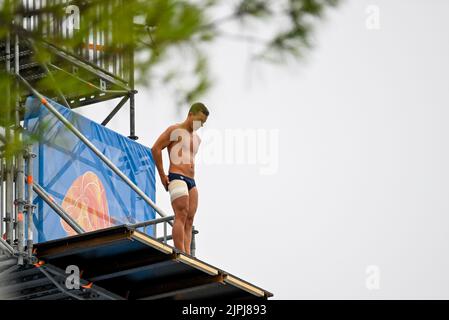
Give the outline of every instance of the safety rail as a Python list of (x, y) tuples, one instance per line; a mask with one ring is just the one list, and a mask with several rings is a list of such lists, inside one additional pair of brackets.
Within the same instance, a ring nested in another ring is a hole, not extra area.
[[(147, 234), (147, 226), (154, 226), (153, 231), (153, 237), (157, 240), (167, 244), (167, 241), (172, 240), (172, 236), (167, 234), (167, 225), (176, 218), (173, 215), (146, 221), (139, 223), (128, 225), (130, 227), (136, 229), (143, 228), (143, 232)], [(192, 225), (192, 232), (191, 251), (191, 255), (195, 257), (196, 244), (195, 239), (195, 235), (200, 232)], [(157, 235), (157, 230), (156, 225), (163, 223), (163, 236), (158, 238)]]

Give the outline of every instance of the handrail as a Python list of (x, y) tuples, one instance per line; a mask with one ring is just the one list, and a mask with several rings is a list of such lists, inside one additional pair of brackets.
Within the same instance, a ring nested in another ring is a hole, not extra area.
[[(167, 241), (172, 240), (173, 236), (167, 234), (167, 223), (175, 219), (175, 215), (164, 217), (162, 218), (154, 219), (146, 221), (139, 223), (126, 225), (129, 227), (135, 229), (144, 227), (144, 233), (146, 233), (146, 227), (154, 224), (154, 232), (153, 237), (157, 240), (167, 244)], [(191, 251), (191, 255), (195, 257), (196, 246), (195, 235), (200, 232), (192, 225), (192, 232)], [(156, 230), (156, 225), (160, 223), (164, 223), (163, 237), (157, 237)]]
[(174, 220), (174, 216), (166, 216), (166, 217), (150, 220), (144, 222), (128, 225), (130, 227), (135, 228), (139, 228), (157, 224), (160, 223), (167, 222), (173, 220)]

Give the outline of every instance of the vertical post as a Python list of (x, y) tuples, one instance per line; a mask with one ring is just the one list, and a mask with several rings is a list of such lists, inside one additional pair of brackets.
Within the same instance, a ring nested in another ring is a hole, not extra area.
[[(12, 176), (14, 189), (13, 200), (13, 216), (12, 218), (14, 230), (14, 234), (13, 243), (16, 244), (17, 235), (16, 231), (17, 213), (17, 208), (18, 210), (16, 199), (18, 193), (16, 180), (17, 170), (17, 155), (15, 152), (13, 155), (13, 159)], [(12, 130), (13, 137), (14, 145), (17, 146), (17, 142), (16, 131)]]
[[(11, 156), (8, 155), (6, 159), (6, 190), (5, 194), (6, 200), (5, 198), (6, 203), (5, 208), (6, 209), (5, 216), (5, 220), (6, 240), (8, 244), (12, 244), (13, 232), (13, 223), (12, 219), (13, 203), (13, 188), (12, 165), (12, 161)], [(8, 143), (10, 143), (10, 139), (7, 139)], [(7, 132), (10, 130), (7, 128)]]
[(135, 95), (136, 94), (132, 93), (130, 95), (130, 134), (129, 138), (133, 140), (137, 140), (137, 138), (135, 135)]
[(192, 226), (192, 232), (191, 249), (191, 255), (194, 256), (195, 256), (196, 247), (195, 238), (195, 228), (196, 227)]
[[(0, 225), (1, 223), (0, 232), (0, 237), (3, 237), (5, 231), (4, 230), (3, 226), (6, 218), (5, 213), (5, 198), (3, 192), (4, 178), (6, 175), (5, 173), (6, 169), (3, 162), (3, 157), (1, 160), (1, 169), (2, 174), (1, 185), (2, 186), (1, 193), (1, 218)], [(5, 40), (5, 53), (6, 57), (5, 62), (5, 67), (8, 77), (10, 70), (10, 36), (8, 31)], [(6, 119), (10, 119), (8, 116), (9, 112), (10, 90), (9, 81), (8, 81), (5, 95), (6, 111), (7, 112)], [(5, 153), (6, 153), (8, 141), (8, 125), (6, 122), (5, 129)]]
[[(16, 178), (15, 182), (16, 188), (15, 200), (16, 208), (16, 236), (19, 255), (18, 264), (23, 265), (24, 241), (24, 195), (25, 191), (24, 178), (24, 160), (22, 146), (22, 139), (20, 131), (20, 105), (19, 84), (19, 80), (16, 80), (15, 85), (16, 85), (15, 100), (15, 143), (19, 150), (15, 156), (16, 162)], [(14, 49), (15, 57), (15, 73), (17, 76), (20, 72), (20, 57), (19, 38), (18, 34), (15, 34), (15, 51)]]
[(5, 48), (6, 58), (6, 71), (9, 72), (10, 72), (10, 33), (8, 32), (6, 36), (6, 44)]
[(4, 197), (4, 187), (3, 189), (4, 181), (4, 168), (3, 157), (0, 157), (0, 238), (3, 236), (4, 232), (3, 228), (4, 210), (4, 204), (5, 206)]
[(5, 48), (6, 56), (6, 69), (8, 76), (7, 88), (6, 97), (7, 110), (5, 131), (5, 152), (6, 156), (5, 171), (6, 182), (5, 187), (5, 213), (4, 217), (6, 237), (6, 241), (11, 245), (12, 237), (12, 209), (13, 199), (12, 194), (13, 190), (12, 173), (12, 160), (8, 150), (10, 148), (11, 136), (10, 131), (11, 109), (11, 84), (9, 75), (11, 71), (11, 66), (10, 61), (11, 57), (10, 36), (9, 31), (6, 36), (6, 44)]
[(35, 206), (33, 204), (33, 163), (33, 159), (36, 155), (32, 153), (32, 147), (28, 145), (26, 157), (27, 165), (26, 169), (27, 171), (26, 177), (27, 175), (27, 194), (26, 209), (27, 231), (27, 255), (29, 260), (31, 259), (33, 252), (33, 211)]
[[(128, 71), (130, 88), (131, 88), (132, 92), (130, 95), (130, 134), (129, 138), (133, 140), (138, 140), (138, 138), (135, 134), (135, 94), (138, 92), (135, 90), (134, 67), (134, 45), (132, 44), (131, 43), (130, 47), (128, 59), (129, 59)], [(133, 36), (133, 33), (131, 33), (131, 36)], [(130, 29), (131, 27), (132, 29), (132, 23), (131, 25)]]
[(16, 178), (16, 186), (17, 190), (15, 203), (17, 208), (16, 227), (16, 233), (17, 243), (19, 255), (19, 264), (23, 264), (24, 242), (24, 196), (24, 163), (23, 152), (20, 150), (16, 157), (17, 162), (16, 169), (17, 167)]
[(156, 238), (157, 238), (157, 224), (153, 224), (152, 226), (153, 230), (153, 237)]
[[(97, 23), (93, 23), (92, 27), (92, 31), (93, 53), (93, 57), (92, 62), (97, 65), (98, 65), (97, 56)], [(93, 8), (95, 12), (95, 19), (98, 19), (98, 8), (99, 4), (92, 4), (96, 7)], [(101, 20), (96, 20), (99, 21)]]
[(164, 222), (164, 241), (163, 241), (166, 245), (167, 241), (167, 222)]

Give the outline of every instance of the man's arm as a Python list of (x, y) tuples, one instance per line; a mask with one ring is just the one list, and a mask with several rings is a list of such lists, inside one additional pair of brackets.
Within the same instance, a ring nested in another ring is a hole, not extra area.
[(170, 143), (170, 136), (172, 129), (173, 131), (173, 126), (170, 126), (162, 133), (156, 141), (151, 149), (154, 161), (160, 177), (162, 183), (167, 192), (168, 188), (168, 178), (165, 173), (163, 167), (162, 154), (162, 150), (166, 148)]

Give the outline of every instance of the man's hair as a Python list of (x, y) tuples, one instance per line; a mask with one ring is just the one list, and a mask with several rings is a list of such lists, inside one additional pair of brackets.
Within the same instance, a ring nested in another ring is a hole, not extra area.
[(201, 102), (193, 103), (189, 110), (189, 114), (190, 112), (195, 115), (199, 112), (201, 112), (207, 116), (209, 116), (209, 111), (206, 106), (202, 103)]

